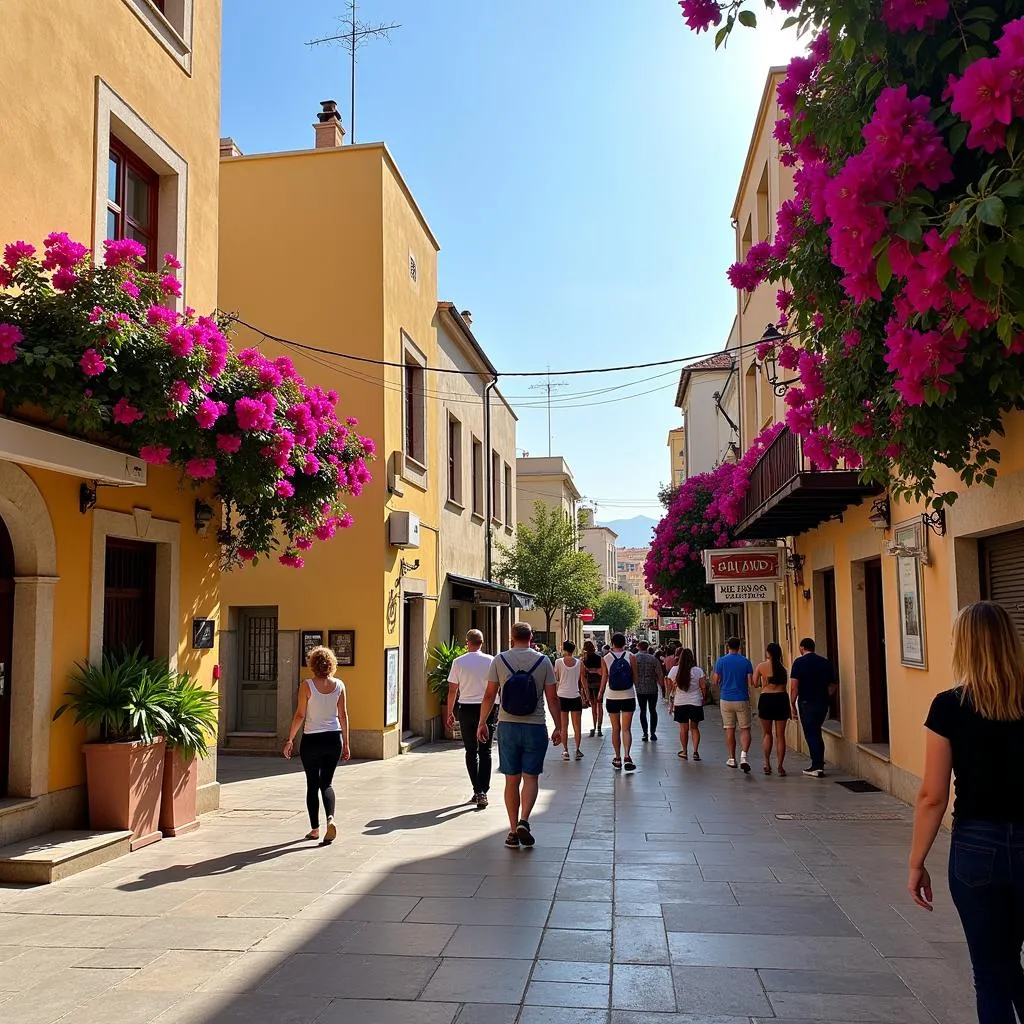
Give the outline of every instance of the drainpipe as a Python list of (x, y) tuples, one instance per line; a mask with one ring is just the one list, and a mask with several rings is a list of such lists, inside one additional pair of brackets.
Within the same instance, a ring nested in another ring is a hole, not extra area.
[(497, 376), (493, 376), (485, 385), (483, 397), (484, 423), (484, 454), (485, 470), (484, 474), (486, 491), (485, 508), (486, 519), (485, 526), (484, 578), (491, 582), (492, 574), (492, 546), (493, 542), (492, 531), (494, 482), (492, 478), (491, 409), (491, 393), (498, 383)]

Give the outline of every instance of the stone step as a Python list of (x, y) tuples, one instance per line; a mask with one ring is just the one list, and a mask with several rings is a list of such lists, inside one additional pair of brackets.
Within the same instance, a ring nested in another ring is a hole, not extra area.
[(40, 884), (52, 883), (118, 858), (129, 853), (132, 833), (128, 831), (100, 831), (70, 830), (52, 832), (14, 843), (0, 848), (0, 882)]

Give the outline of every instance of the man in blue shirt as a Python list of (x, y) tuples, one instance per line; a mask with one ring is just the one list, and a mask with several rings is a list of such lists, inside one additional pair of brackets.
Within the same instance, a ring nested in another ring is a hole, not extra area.
[(749, 699), (749, 688), (753, 680), (753, 666), (749, 659), (740, 653), (740, 640), (736, 637), (729, 637), (726, 643), (728, 653), (718, 659), (713, 670), (713, 681), (720, 688), (720, 708), (725, 734), (728, 755), (727, 766), (734, 769), (737, 765), (735, 754), (737, 725), (740, 730), (741, 753), (739, 766), (744, 773), (750, 773), (748, 754), (751, 741), (751, 711)]

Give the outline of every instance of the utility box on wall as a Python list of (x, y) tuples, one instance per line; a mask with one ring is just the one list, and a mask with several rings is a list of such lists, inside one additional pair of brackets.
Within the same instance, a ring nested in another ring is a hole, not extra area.
[(404, 548), (418, 548), (420, 544), (420, 519), (415, 513), (404, 511), (392, 511), (389, 516), (389, 542), (393, 547)]

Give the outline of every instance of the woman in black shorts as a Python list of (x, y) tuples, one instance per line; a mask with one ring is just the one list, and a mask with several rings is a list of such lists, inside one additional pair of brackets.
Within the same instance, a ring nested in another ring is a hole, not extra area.
[(755, 668), (754, 685), (762, 690), (757, 704), (763, 735), (764, 775), (772, 775), (771, 756), (773, 748), (773, 730), (774, 735), (778, 774), (781, 778), (786, 776), (784, 761), (786, 753), (786, 725), (792, 715), (787, 686), (789, 674), (782, 662), (782, 649), (777, 643), (768, 643), (766, 650), (766, 659)]
[(602, 703), (598, 698), (600, 688), (602, 660), (593, 642), (587, 639), (583, 646), (584, 654), (582, 658), (594, 727), (589, 732), (590, 737), (601, 736), (604, 712)]

